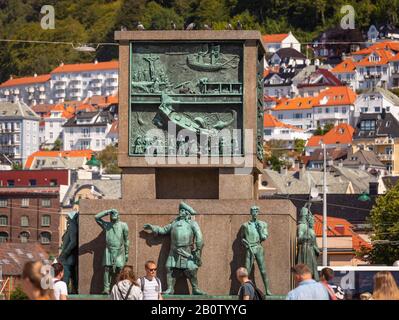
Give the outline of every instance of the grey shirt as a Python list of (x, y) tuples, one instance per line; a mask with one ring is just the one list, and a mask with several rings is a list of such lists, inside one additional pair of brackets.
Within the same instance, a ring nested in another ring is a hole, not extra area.
[(249, 300), (253, 300), (255, 295), (255, 290), (253, 285), (248, 281), (241, 285), (241, 286), (238, 293), (239, 299), (239, 300), (243, 300), (244, 295), (245, 296), (249, 296)]

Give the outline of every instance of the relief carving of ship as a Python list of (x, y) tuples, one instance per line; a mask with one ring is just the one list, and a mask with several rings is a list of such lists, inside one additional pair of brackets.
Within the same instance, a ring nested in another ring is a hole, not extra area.
[(170, 97), (166, 93), (162, 92), (161, 100), (162, 100), (158, 110), (159, 110), (154, 119), (153, 118), (153, 123), (158, 126), (162, 127), (164, 123), (170, 121), (176, 124), (180, 128), (189, 130), (197, 134), (214, 135), (219, 131), (227, 127), (233, 123), (236, 117), (234, 110), (230, 111), (231, 115), (231, 120), (226, 121), (219, 120), (216, 124), (212, 125), (207, 124), (206, 120), (201, 117), (197, 117), (193, 119), (183, 113), (174, 111), (173, 104), (178, 104), (179, 102)]
[(187, 56), (187, 65), (192, 69), (200, 71), (213, 72), (228, 68), (236, 68), (238, 65), (239, 57), (235, 55), (232, 58), (228, 59), (220, 52), (220, 45), (211, 46), (211, 48), (209, 51), (207, 44), (204, 51), (199, 51), (199, 52), (195, 54), (191, 54)]

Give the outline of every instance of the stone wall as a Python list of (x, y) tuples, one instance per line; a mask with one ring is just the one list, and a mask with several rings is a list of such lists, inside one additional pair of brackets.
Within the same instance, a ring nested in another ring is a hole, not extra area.
[[(252, 205), (259, 205), (261, 213), (258, 218), (265, 221), (269, 224), (269, 239), (264, 242), (266, 265), (273, 294), (286, 294), (292, 286), (292, 280), (290, 269), (294, 262), (295, 235), (296, 229), (295, 208), (289, 200), (184, 200), (199, 213), (195, 217), (201, 228), (204, 237), (203, 264), (198, 273), (200, 288), (209, 294), (216, 295), (236, 294), (239, 286), (235, 276), (235, 270), (244, 264), (244, 250), (239, 240), (238, 235), (241, 224), (249, 220), (249, 210)], [(129, 226), (130, 245), (129, 264), (133, 265), (139, 276), (144, 275), (144, 264), (146, 260), (151, 259), (158, 262), (158, 275), (161, 279), (163, 288), (166, 289), (165, 263), (169, 250), (169, 236), (155, 236), (142, 230), (145, 223), (164, 225), (172, 221), (177, 215), (179, 200), (82, 200), (80, 208), (79, 257), (79, 294), (96, 294), (101, 292), (103, 279), (103, 269), (101, 265), (105, 242), (104, 234), (94, 220), (94, 215), (102, 210), (114, 208), (120, 211), (122, 221), (127, 222)], [(189, 294), (189, 284), (185, 281), (177, 281), (176, 294)], [(257, 266), (254, 276), (258, 286), (263, 290), (263, 286)]]

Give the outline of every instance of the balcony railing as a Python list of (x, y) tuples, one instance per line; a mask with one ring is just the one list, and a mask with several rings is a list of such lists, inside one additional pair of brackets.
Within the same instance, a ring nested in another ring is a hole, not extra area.
[(364, 78), (367, 79), (378, 79), (382, 77), (381, 73), (366, 73), (365, 75), (364, 73)]
[(391, 138), (379, 138), (375, 139), (375, 140), (374, 144), (379, 145), (390, 145), (394, 143), (393, 139)]
[(391, 161), (393, 160), (393, 156), (392, 154), (380, 153), (382, 154), (378, 154), (378, 159), (379, 157), (380, 161)]

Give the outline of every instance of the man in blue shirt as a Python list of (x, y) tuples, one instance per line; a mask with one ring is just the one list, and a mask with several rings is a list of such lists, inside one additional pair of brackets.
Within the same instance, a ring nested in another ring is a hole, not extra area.
[(297, 264), (292, 270), (294, 274), (296, 282), (298, 285), (297, 287), (289, 292), (287, 296), (287, 300), (329, 300), (329, 294), (326, 288), (320, 283), (312, 279), (312, 274), (310, 269), (307, 265), (303, 264)]

